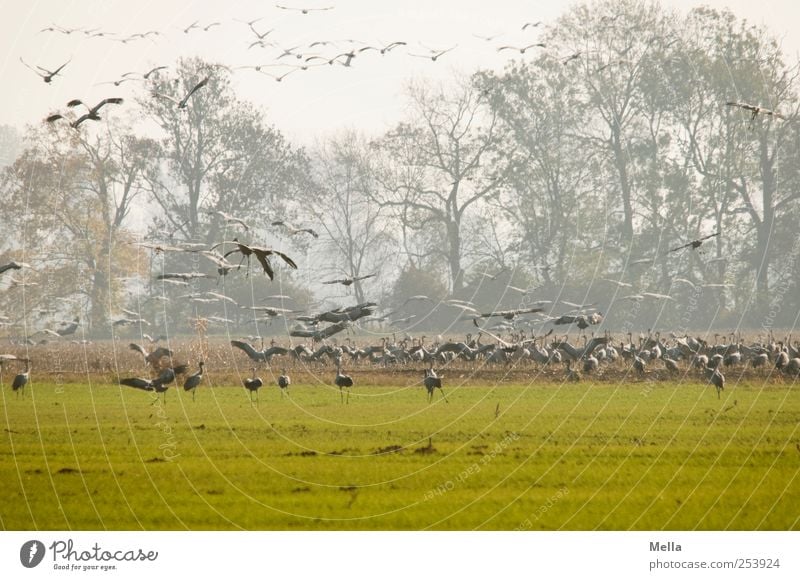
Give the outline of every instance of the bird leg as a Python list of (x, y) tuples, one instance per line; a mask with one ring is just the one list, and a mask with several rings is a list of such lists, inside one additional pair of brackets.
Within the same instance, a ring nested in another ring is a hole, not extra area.
[(443, 389), (440, 388), (441, 393), (446, 403), (449, 403), (445, 394), (443, 390)]
[(195, 401), (196, 388), (194, 389), (192, 389), (192, 399), (194, 403)]

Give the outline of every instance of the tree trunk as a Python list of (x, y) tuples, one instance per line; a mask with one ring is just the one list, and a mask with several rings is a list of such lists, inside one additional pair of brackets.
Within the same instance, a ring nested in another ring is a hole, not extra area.
[(611, 144), (614, 157), (614, 161), (618, 174), (620, 185), (620, 191), (623, 208), (624, 220), (622, 231), (623, 240), (630, 246), (633, 236), (633, 213), (631, 197), (631, 188), (627, 170), (627, 164), (624, 152), (622, 148), (621, 139), (618, 128), (614, 127), (612, 130)]
[(448, 247), (448, 257), (452, 289), (451, 292), (454, 296), (458, 296), (463, 288), (463, 271), (461, 267), (461, 250), (460, 229), (459, 224), (456, 220), (452, 220), (447, 223)]

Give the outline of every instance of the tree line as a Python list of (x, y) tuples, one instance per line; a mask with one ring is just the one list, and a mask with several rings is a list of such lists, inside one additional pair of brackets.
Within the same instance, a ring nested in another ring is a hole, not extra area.
[[(124, 104), (137, 115), (76, 131), (66, 123), (28, 127), (18, 140), (4, 128), (0, 207), (4, 230), (0, 254), (34, 264), (25, 287), (6, 286), (0, 293), (1, 312), (84, 312), (91, 329), (106, 329), (120, 307), (165, 312), (178, 324), (189, 313), (218, 311), (174, 299), (166, 308), (152, 279), (157, 272), (194, 267), (188, 255), (155, 255), (135, 245), (140, 240), (211, 245), (232, 236), (280, 246), (298, 256), (298, 272), (281, 271), (279, 285), (258, 280), (258, 297), (249, 278), (226, 276), (224, 291), (247, 305), (265, 293), (296, 294), (298, 310), (314, 306), (322, 276), (379, 274), (354, 284), (339, 302), (376, 300), (388, 310), (424, 311), (424, 304), (407, 305), (408, 296), (424, 293), (434, 301), (458, 297), (492, 309), (542, 298), (599, 302), (614, 325), (684, 327), (795, 325), (790, 315), (776, 321), (775, 310), (796, 314), (800, 307), (797, 221), (800, 211), (800, 135), (797, 62), (789, 62), (774, 36), (726, 11), (699, 7), (682, 16), (648, 0), (605, 1), (572, 7), (543, 32), (547, 51), (513, 60), (503, 71), (476, 70), (441, 83), (413, 79), (406, 87), (407, 114), (377, 138), (346, 130), (306, 148), (290, 143), (264, 113), (237, 97), (226, 68), (197, 59), (182, 59), (170, 70), (153, 74), (137, 102)], [(280, 219), (313, 226), (321, 237), (284, 236), (269, 224)], [(206, 75), (210, 83), (182, 110), (157, 93), (177, 99)], [(226, 222), (218, 211), (244, 218), (252, 228), (247, 232)], [(718, 231), (699, 248), (669, 250)], [(642, 301), (642, 291), (671, 297), (660, 302)], [(747, 103), (781, 116), (744, 109)], [(253, 315), (235, 311), (237, 324)], [(447, 322), (432, 318), (422, 330)], [(169, 289), (173, 298), (192, 289)]]

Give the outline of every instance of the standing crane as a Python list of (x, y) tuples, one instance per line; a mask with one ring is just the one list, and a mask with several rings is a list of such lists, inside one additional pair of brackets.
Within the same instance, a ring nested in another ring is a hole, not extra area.
[(704, 370), (709, 381), (714, 385), (719, 399), (721, 395), (721, 391), (724, 390), (725, 379), (723, 374), (717, 368), (711, 367), (706, 367)]
[(434, 389), (438, 388), (440, 391), (446, 403), (448, 401), (442, 387), (441, 377), (439, 377), (431, 366), (430, 368), (425, 370), (424, 381), (423, 383), (427, 391), (429, 404), (432, 401)]
[(192, 400), (195, 401), (196, 388), (199, 386), (203, 378), (204, 370), (204, 362), (200, 360), (199, 365), (199, 371), (189, 376), (186, 380), (184, 384), (184, 390), (187, 391), (192, 390)]
[(250, 395), (251, 404), (253, 400), (253, 392), (256, 396), (256, 402), (258, 405), (258, 389), (264, 385), (262, 379), (256, 376), (256, 367), (251, 368), (253, 374), (252, 378), (245, 378), (243, 382), (244, 386), (248, 391)]
[(16, 392), (18, 397), (22, 393), (24, 399), (24, 387), (28, 384), (29, 380), (30, 366), (30, 359), (24, 359), (25, 365), (25, 369), (23, 373), (16, 375), (12, 383), (12, 391)]
[[(340, 389), (340, 395), (342, 403), (349, 403), (350, 386), (351, 388), (354, 383), (352, 377), (341, 373), (341, 356), (336, 358), (337, 371), (334, 382)], [(347, 399), (344, 398), (342, 388), (347, 388)]]
[(285, 392), (288, 393), (288, 388), (291, 384), (291, 378), (286, 374), (286, 370), (282, 368), (282, 374), (278, 378), (277, 383), (281, 391), (281, 397), (283, 398)]

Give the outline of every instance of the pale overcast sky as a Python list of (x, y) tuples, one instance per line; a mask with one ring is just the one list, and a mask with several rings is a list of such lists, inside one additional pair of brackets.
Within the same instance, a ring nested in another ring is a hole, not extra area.
[[(272, 1), (141, 0), (137, 2), (109, 0), (44, 0), (28, 2), (16, 0), (0, 4), (0, 77), (3, 83), (0, 124), (22, 125), (38, 122), (73, 98), (92, 100), (110, 96), (133, 97), (138, 83), (128, 82), (116, 87), (107, 83), (130, 71), (143, 72), (159, 64), (172, 65), (177, 57), (196, 55), (232, 66), (274, 63), (276, 48), (247, 48), (256, 38), (243, 21), (263, 18), (253, 26), (262, 33), (275, 28), (266, 38), (286, 48), (318, 41), (354, 39), (375, 44), (403, 40), (409, 43), (403, 50), (382, 57), (374, 52), (362, 53), (350, 68), (326, 66), (292, 73), (281, 82), (249, 69), (234, 72), (237, 94), (265, 109), (271, 121), (291, 138), (307, 141), (345, 126), (373, 132), (381, 131), (402, 116), (404, 82), (412, 77), (451, 75), (454, 69), (469, 73), (480, 67), (500, 68), (512, 55), (495, 51), (500, 44), (536, 40), (536, 29), (519, 30), (527, 21), (551, 22), (574, 3), (549, 0), (448, 0), (444, 1), (418, 0), (310, 0), (281, 2), (287, 6), (328, 7), (334, 9), (306, 14), (277, 8)], [(732, 1), (663, 0), (663, 4), (684, 11), (699, 4), (731, 8), (737, 15), (770, 28), (781, 40), (789, 56), (800, 54), (800, 35), (790, 29), (800, 21), (798, 0)], [(52, 70), (72, 58), (62, 74), (48, 86), (19, 60)], [(115, 35), (91, 38), (79, 31), (68, 34), (39, 31), (54, 24), (64, 28), (98, 29)], [(456, 49), (435, 62), (406, 54), (424, 54), (428, 49), (445, 49), (457, 45)], [(113, 40), (153, 30), (161, 34), (125, 43)], [(319, 53), (336, 54), (335, 46), (321, 47)], [(488, 42), (474, 36), (503, 35)], [(283, 62), (303, 62), (287, 56)], [(207, 32), (200, 29), (218, 21)], [(264, 69), (277, 74), (281, 69)], [(197, 21), (197, 27), (183, 31)]]

